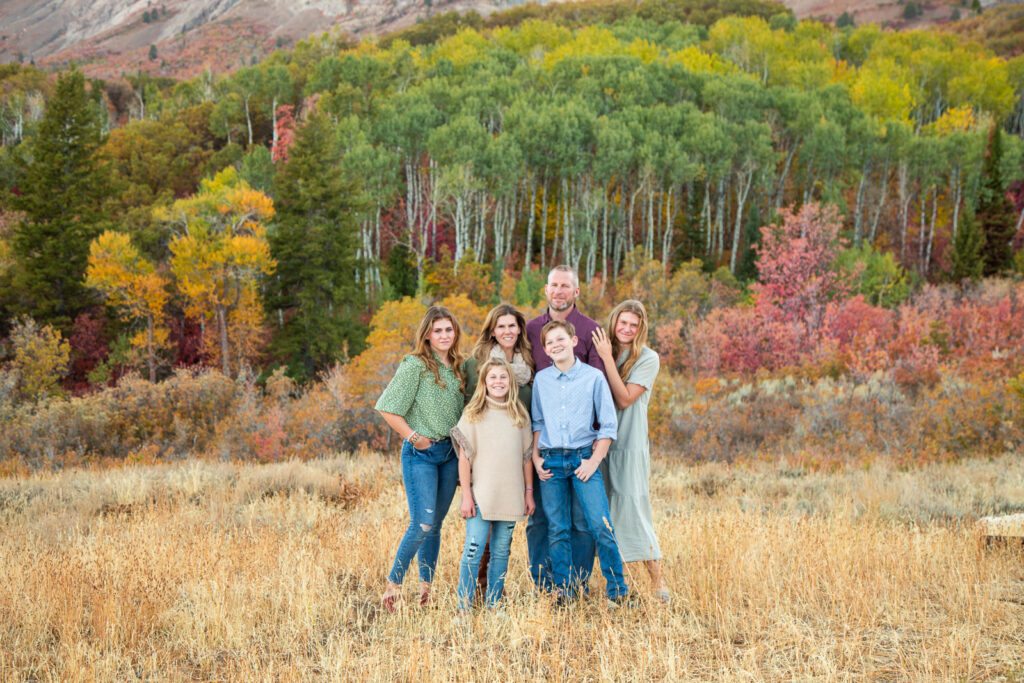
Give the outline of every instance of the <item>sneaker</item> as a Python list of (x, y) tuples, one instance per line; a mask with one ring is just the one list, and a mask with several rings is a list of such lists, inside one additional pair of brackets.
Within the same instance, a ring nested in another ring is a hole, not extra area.
[(667, 606), (671, 601), (671, 594), (667, 588), (664, 588), (654, 591), (653, 596), (657, 602)]

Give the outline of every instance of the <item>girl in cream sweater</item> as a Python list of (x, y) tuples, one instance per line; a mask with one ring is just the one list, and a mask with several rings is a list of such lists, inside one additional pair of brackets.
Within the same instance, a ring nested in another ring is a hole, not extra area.
[(466, 518), (466, 539), (460, 569), (457, 593), (460, 610), (466, 611), (472, 603), (481, 556), (489, 535), (490, 563), (488, 569), (485, 600), (488, 608), (494, 608), (502, 595), (513, 530), (516, 522), (525, 520), (534, 511), (531, 421), (519, 400), (512, 370), (504, 359), (491, 357), (479, 369), (479, 382), (456, 427), (450, 432), (459, 454), (459, 475), (462, 492), (461, 514)]

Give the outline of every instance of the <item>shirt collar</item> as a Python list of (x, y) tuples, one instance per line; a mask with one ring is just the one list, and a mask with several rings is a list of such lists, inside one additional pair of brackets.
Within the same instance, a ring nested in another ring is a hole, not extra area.
[[(572, 308), (567, 315), (566, 320), (572, 322), (572, 318), (579, 318), (582, 314), (579, 312), (577, 304), (574, 303)], [(546, 306), (541, 320), (545, 323), (549, 322), (553, 319), (550, 314), (550, 306)]]
[(567, 372), (563, 372), (558, 369), (557, 365), (552, 364), (552, 366), (558, 373), (558, 377), (564, 376), (569, 379), (573, 379), (578, 373), (580, 369), (581, 363), (580, 359), (574, 356), (574, 362), (572, 367)]
[(436, 361), (440, 372), (444, 372), (445, 370), (452, 371), (452, 368), (444, 363), (437, 352), (432, 349), (431, 350)]

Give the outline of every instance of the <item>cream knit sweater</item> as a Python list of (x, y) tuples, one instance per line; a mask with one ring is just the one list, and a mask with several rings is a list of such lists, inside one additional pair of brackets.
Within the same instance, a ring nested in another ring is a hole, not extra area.
[(522, 521), (526, 519), (524, 507), (525, 484), (523, 470), (524, 461), (529, 457), (532, 449), (532, 428), (529, 421), (522, 427), (515, 427), (505, 408), (500, 404), (489, 400), (487, 408), (476, 422), (469, 422), (464, 414), (451, 433), (453, 440), (471, 461), (471, 488), (482, 518), (489, 521)]

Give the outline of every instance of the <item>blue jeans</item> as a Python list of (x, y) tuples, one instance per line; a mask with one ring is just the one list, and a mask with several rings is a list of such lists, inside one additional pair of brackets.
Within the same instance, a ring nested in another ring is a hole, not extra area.
[(402, 445), (401, 460), (403, 481), (410, 513), (410, 521), (399, 546), (388, 580), (396, 584), (401, 584), (414, 556), (418, 559), (420, 581), (432, 582), (440, 546), (440, 529), (452, 501), (458, 479), (458, 462), (450, 438), (435, 442), (429, 449), (417, 450), (405, 440)]
[(574, 497), (579, 500), (589, 530), (594, 538), (601, 567), (607, 583), (607, 596), (613, 600), (627, 595), (629, 590), (624, 578), (623, 565), (611, 524), (609, 506), (599, 469), (585, 482), (577, 478), (573, 472), (591, 455), (591, 447), (578, 449), (546, 449), (541, 451), (545, 469), (551, 470), (552, 478), (539, 482), (545, 499), (549, 528), (549, 544), (554, 585), (562, 596), (574, 597), (578, 591), (578, 585), (571, 573), (571, 547), (569, 539), (571, 502)]
[(502, 596), (515, 521), (489, 521), (482, 518), (479, 508), (477, 506), (475, 516), (466, 519), (466, 538), (461, 562), (457, 592), (460, 610), (467, 610), (472, 602), (476, 587), (483, 546), (488, 543), (490, 551), (490, 559), (487, 571), (487, 587), (485, 599), (487, 608), (493, 608)]
[[(549, 524), (543, 501), (542, 487), (538, 483), (540, 478), (535, 478), (534, 488), (535, 512), (528, 520), (526, 529), (530, 574), (538, 589), (550, 591), (554, 586), (548, 536), (549, 532)], [(595, 559), (595, 547), (593, 538), (589, 532), (583, 510), (575, 495), (572, 502), (570, 539), (572, 562), (570, 571), (580, 584), (584, 592), (588, 591), (588, 586)]]

